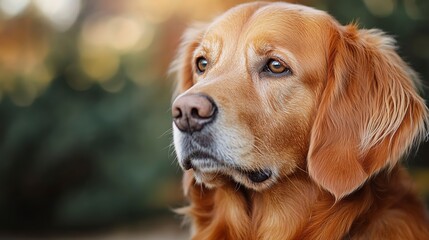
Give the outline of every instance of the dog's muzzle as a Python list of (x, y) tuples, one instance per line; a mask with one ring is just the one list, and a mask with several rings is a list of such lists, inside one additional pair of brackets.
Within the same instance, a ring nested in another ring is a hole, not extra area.
[(209, 96), (202, 94), (187, 94), (177, 98), (174, 102), (172, 108), (172, 112), (173, 120), (176, 126), (180, 131), (192, 134), (194, 132), (201, 131), (206, 125), (210, 123), (215, 119), (217, 112), (217, 108), (213, 100)]

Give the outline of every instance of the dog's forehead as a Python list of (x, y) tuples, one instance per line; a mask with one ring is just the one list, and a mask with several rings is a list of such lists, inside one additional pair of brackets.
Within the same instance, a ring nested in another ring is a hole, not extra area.
[(254, 4), (247, 4), (234, 8), (217, 18), (207, 29), (204, 39), (208, 41), (218, 40), (224, 37), (235, 42), (252, 41), (256, 41), (261, 43), (265, 40), (270, 42), (283, 41), (287, 41), (292, 45), (294, 40), (297, 43), (302, 43), (301, 38), (306, 38), (314, 36), (315, 39), (324, 34), (322, 31), (326, 28), (322, 26), (331, 19), (325, 12), (308, 7), (294, 4), (282, 3), (258, 3)]

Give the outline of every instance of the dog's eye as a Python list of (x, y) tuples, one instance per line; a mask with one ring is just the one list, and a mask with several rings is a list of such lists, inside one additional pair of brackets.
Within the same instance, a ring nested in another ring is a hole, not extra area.
[(196, 61), (196, 65), (198, 73), (202, 73), (206, 71), (208, 65), (208, 61), (203, 57), (198, 57)]
[(280, 75), (291, 74), (291, 72), (290, 68), (286, 66), (281, 62), (277, 60), (273, 59), (270, 59), (265, 66), (264, 69), (265, 72), (268, 72), (275, 75)]

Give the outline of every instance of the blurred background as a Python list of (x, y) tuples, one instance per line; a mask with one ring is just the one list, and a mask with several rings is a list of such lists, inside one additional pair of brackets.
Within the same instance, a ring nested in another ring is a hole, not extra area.
[[(180, 185), (181, 171), (175, 161), (171, 143), (170, 97), (174, 80), (167, 76), (168, 67), (175, 54), (183, 30), (194, 21), (208, 21), (228, 8), (245, 1), (195, 0), (11, 0), (0, 0), (0, 238), (21, 238), (152, 239), (187, 239), (187, 230), (180, 227), (181, 221), (171, 210), (184, 204)], [(304, 0), (298, 2), (327, 11), (344, 24), (356, 21), (364, 28), (379, 28), (394, 36), (398, 42), (400, 55), (419, 72), (427, 86), (429, 77), (429, 0)], [(429, 145), (425, 144), (406, 163), (417, 183), (420, 192), (429, 204)]]

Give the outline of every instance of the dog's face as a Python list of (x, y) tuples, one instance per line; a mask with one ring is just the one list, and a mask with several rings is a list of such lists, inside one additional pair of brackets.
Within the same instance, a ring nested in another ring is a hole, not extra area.
[[(249, 188), (260, 191), (267, 188), (279, 179), (299, 171), (307, 171), (307, 155), (313, 155), (328, 145), (334, 150), (354, 144), (353, 150), (360, 146), (360, 140), (348, 136), (355, 133), (342, 132), (341, 127), (350, 128), (360, 128), (357, 122), (345, 123), (344, 126), (331, 116), (326, 116), (319, 112), (336, 111), (329, 108), (332, 104), (326, 103), (341, 95), (340, 90), (348, 84), (338, 88), (330, 86), (330, 76), (347, 75), (347, 71), (334, 70), (332, 54), (341, 50), (332, 50), (337, 23), (324, 12), (301, 6), (282, 3), (253, 3), (239, 6), (227, 12), (208, 25), (192, 31), (187, 34), (177, 66), (179, 74), (178, 95), (172, 106), (174, 122), (173, 126), (175, 147), (179, 163), (184, 170), (193, 169), (196, 180), (210, 187), (221, 185), (226, 179), (231, 179)], [(341, 187), (331, 186), (330, 180), (319, 174), (319, 159), (311, 170), (314, 176), (325, 187), (336, 195), (341, 196), (358, 187), (364, 180), (357, 174), (358, 185)], [(342, 116), (338, 113), (339, 118), (354, 118), (366, 121), (370, 112), (354, 116)], [(332, 128), (339, 127), (332, 131), (333, 136), (327, 140), (319, 135), (329, 134)], [(330, 139), (345, 141), (337, 146)], [(337, 106), (341, 108), (357, 108), (365, 106)], [(330, 158), (336, 159), (335, 152), (328, 154)], [(341, 172), (337, 174), (349, 175), (349, 172)], [(345, 65), (337, 59), (337, 65)], [(368, 170), (364, 169), (362, 175)]]
[[(196, 48), (192, 54), (192, 87), (178, 97), (173, 108), (185, 116), (183, 104), (197, 104), (191, 102), (206, 101), (214, 105), (213, 119), (197, 131), (181, 131), (175, 123), (174, 127), (174, 140), (180, 164), (185, 168), (193, 168), (197, 179), (209, 185), (217, 181), (221, 174), (229, 175), (237, 182), (254, 189), (260, 189), (270, 185), (280, 175), (286, 175), (296, 170), (305, 158), (307, 152), (311, 117), (316, 105), (315, 101), (322, 84), (321, 78), (326, 72), (325, 50), (320, 41), (325, 41), (326, 36), (318, 27), (317, 18), (295, 9), (284, 9), (274, 5), (255, 12), (254, 5), (250, 5), (244, 8), (234, 9), (218, 19), (203, 32)], [(187, 97), (187, 103), (177, 102)], [(209, 101), (200, 95), (208, 96)], [(313, 37), (308, 39), (310, 32)]]

